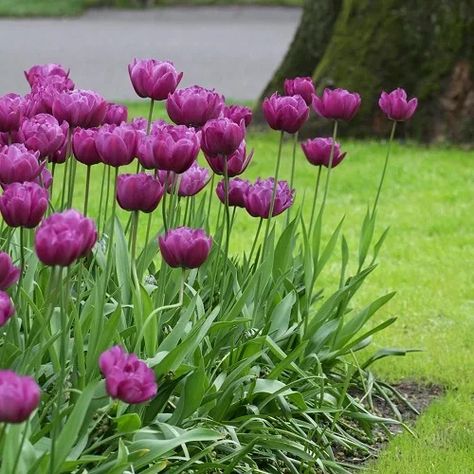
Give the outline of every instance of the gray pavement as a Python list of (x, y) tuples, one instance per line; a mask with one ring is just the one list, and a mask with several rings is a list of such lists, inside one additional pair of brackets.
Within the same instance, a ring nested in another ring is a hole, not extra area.
[(57, 62), (71, 68), (71, 76), (79, 88), (96, 90), (110, 100), (136, 99), (128, 77), (127, 65), (132, 57), (150, 57), (172, 60), (178, 69), (184, 71), (182, 86), (195, 84), (216, 88), (230, 98), (241, 99), (253, 99), (258, 96), (285, 53), (299, 21), (301, 11), (295, 8), (245, 7), (212, 7), (184, 8), (175, 7), (144, 11), (91, 10), (79, 18), (43, 19), (0, 19), (0, 45), (2, 68), (0, 76), (0, 95), (9, 92), (26, 93), (28, 88), (22, 72), (34, 63)]

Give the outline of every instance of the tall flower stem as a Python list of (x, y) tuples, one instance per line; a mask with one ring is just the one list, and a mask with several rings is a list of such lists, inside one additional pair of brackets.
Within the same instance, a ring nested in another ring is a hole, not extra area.
[(229, 183), (228, 166), (227, 159), (224, 159), (224, 184), (225, 206), (225, 215), (226, 229), (225, 252), (225, 262), (228, 258), (229, 247), (231, 228), (231, 221), (229, 203)]
[(72, 154), (71, 150), (72, 146), (72, 135), (73, 131), (70, 126), (67, 137), (66, 154), (66, 160), (71, 161), (69, 181), (68, 198), (67, 205), (69, 209), (72, 205), (74, 194), (74, 188), (75, 188), (77, 161), (74, 159), (72, 159)]
[(89, 190), (90, 186), (90, 182), (91, 166), (87, 164), (86, 179), (85, 189), (84, 204), (84, 216), (87, 217), (88, 208)]
[(279, 173), (281, 158), (284, 135), (284, 131), (281, 131), (280, 136), (278, 151), (277, 159), (274, 178), (274, 183), (270, 205), (270, 207), (264, 237), (262, 255), (262, 259), (264, 258), (268, 237), (270, 231), (271, 223), (273, 215), (275, 201), (278, 182)]
[(154, 107), (154, 99), (151, 99), (150, 102), (148, 117), (147, 127), (146, 134), (149, 135), (151, 130), (152, 120), (153, 113)]
[(133, 211), (132, 215), (131, 234), (131, 253), (132, 265), (135, 265), (136, 251), (137, 235), (138, 227), (139, 215), (139, 211)]
[(328, 168), (324, 190), (323, 198), (320, 211), (321, 215), (324, 211), (329, 189), (330, 178), (331, 174), (334, 155), (336, 140), (338, 128), (338, 123), (336, 119), (333, 126), (332, 143), (331, 147), (329, 163)]
[(168, 191), (169, 180), (170, 172), (166, 170), (166, 174), (164, 187), (165, 187), (163, 196), (162, 201), (162, 209), (163, 223), (165, 232), (167, 232), (169, 227), (168, 226), (167, 217), (166, 198)]
[(107, 165), (106, 166), (107, 175), (106, 180), (106, 190), (104, 206), (104, 216), (103, 227), (103, 231), (104, 233), (106, 228), (107, 222), (108, 208), (110, 192), (110, 187), (111, 167)]
[(248, 261), (250, 266), (252, 260), (253, 254), (255, 250), (260, 233), (262, 226), (263, 222), (263, 218), (260, 218), (256, 233), (254, 239), (249, 256), (249, 260)]
[[(20, 246), (20, 274), (18, 284), (17, 283), (16, 300), (17, 304), (20, 304), (21, 302), (20, 298), (19, 298), (22, 288), (25, 269), (25, 255), (24, 228), (20, 226), (19, 230), (20, 236), (19, 248)], [(28, 312), (24, 312), (24, 316), (25, 334), (25, 338), (27, 338), (30, 330), (29, 323)]]
[(387, 169), (391, 150), (392, 143), (395, 135), (396, 128), (397, 122), (393, 121), (389, 140), (383, 169), (376, 196), (372, 210), (372, 218), (375, 214), (380, 196), (383, 184)]
[(209, 198), (208, 202), (206, 220), (207, 218), (207, 226), (209, 230), (209, 223), (211, 208), (212, 203), (213, 199), (214, 188), (215, 178), (215, 173), (212, 173), (211, 181), (210, 185), (209, 194)]
[[(291, 172), (290, 177), (290, 189), (293, 189), (295, 172), (296, 158), (296, 150), (298, 142), (298, 132), (296, 132), (293, 136), (292, 158)], [(291, 206), (287, 211), (287, 225), (289, 224), (290, 220), (291, 210)]]
[(119, 167), (114, 167), (114, 180), (112, 200), (111, 222), (110, 229), (110, 233), (107, 257), (107, 274), (111, 268), (111, 263), (113, 251), (114, 235), (115, 225), (115, 221), (117, 202), (116, 198), (117, 190), (117, 182)]
[(106, 165), (103, 165), (103, 170), (102, 174), (101, 185), (99, 203), (99, 212), (97, 226), (97, 227), (100, 232), (101, 226), (101, 222), (102, 214), (103, 210), (102, 209), (104, 192), (105, 183), (106, 171)]
[(21, 455), (26, 438), (28, 433), (30, 420), (28, 419), (25, 423), (20, 443), (15, 459), (13, 467), (11, 474), (16, 474), (17, 472), (18, 465)]
[(51, 172), (52, 180), (49, 191), (49, 198), (52, 203), (53, 201), (53, 191), (55, 179), (55, 174), (56, 164), (54, 161), (52, 164)]
[(69, 168), (69, 160), (66, 160), (63, 172), (63, 179), (61, 193), (61, 209), (65, 209), (64, 208), (66, 201), (66, 191), (67, 193), (66, 187)]
[(320, 181), (321, 174), (322, 170), (322, 166), (319, 166), (318, 169), (315, 188), (313, 198), (310, 223), (308, 230), (308, 234), (310, 235), (312, 230), (315, 212)]

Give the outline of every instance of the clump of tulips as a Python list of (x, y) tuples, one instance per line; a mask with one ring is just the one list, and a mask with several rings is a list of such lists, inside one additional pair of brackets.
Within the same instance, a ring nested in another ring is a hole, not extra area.
[[(368, 449), (354, 426), (360, 418), (384, 424), (367, 406), (350, 395), (349, 386), (365, 387), (362, 377), (371, 361), (352, 371), (342, 359), (362, 348), (373, 330), (363, 329), (371, 314), (392, 297), (388, 294), (351, 319), (350, 300), (375, 264), (365, 264), (375, 232), (375, 217), (389, 158), (388, 151), (373, 204), (362, 224), (358, 271), (349, 277), (344, 263), (338, 288), (331, 297), (314, 292), (316, 282), (338, 239), (340, 225), (325, 244), (322, 229), (332, 170), (343, 163), (347, 153), (338, 140), (338, 122), (353, 120), (361, 104), (361, 96), (343, 89), (325, 89), (318, 95), (312, 78), (289, 78), (284, 85), (285, 95), (274, 94), (263, 101), (264, 116), (270, 128), (280, 133), (274, 175), (251, 181), (242, 178), (254, 156), (247, 130), (253, 117), (250, 108), (226, 102), (221, 93), (198, 86), (178, 89), (183, 74), (169, 61), (134, 59), (128, 67), (131, 83), (139, 97), (149, 100), (149, 116), (129, 120), (126, 106), (108, 102), (96, 92), (76, 89), (68, 70), (57, 64), (36, 65), (24, 73), (32, 91), (23, 97), (12, 92), (0, 97), (0, 212), (3, 218), (0, 237), (0, 464), (3, 473), (122, 472), (181, 472), (210, 462), (216, 472), (274, 472), (282, 461), (294, 473), (319, 464), (336, 473), (330, 445), (344, 438), (345, 448)], [(314, 108), (316, 115), (333, 122), (333, 136), (308, 139), (300, 145), (309, 164), (317, 168), (308, 221), (298, 209), (289, 215), (295, 199), (296, 149), (298, 133)], [(393, 124), (389, 144), (393, 141), (397, 123), (411, 118), (417, 106), (416, 99), (408, 100), (403, 88), (380, 95), (379, 108)], [(230, 252), (239, 208), (257, 220), (255, 234), (244, 236), (251, 244), (241, 259)], [(280, 179), (286, 134), (294, 140), (291, 176)], [(164, 101), (171, 123), (153, 119), (155, 102)], [(79, 202), (75, 193), (81, 173), (85, 172), (84, 202)], [(374, 246), (374, 260), (384, 236)], [(118, 206), (129, 214), (119, 219)], [(325, 174), (324, 188), (319, 191), (323, 170)], [(218, 206), (218, 219), (209, 218)], [(389, 389), (378, 386), (385, 398)], [(91, 213), (91, 201), (99, 213)]]

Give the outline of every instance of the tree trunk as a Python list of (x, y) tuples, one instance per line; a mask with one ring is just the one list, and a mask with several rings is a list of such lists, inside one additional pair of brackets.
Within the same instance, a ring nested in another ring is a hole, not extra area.
[[(324, 86), (343, 87), (360, 93), (363, 99), (361, 110), (350, 126), (351, 133), (361, 136), (386, 133), (387, 122), (376, 105), (381, 90), (389, 91), (397, 87), (404, 87), (410, 96), (418, 96), (419, 107), (414, 119), (405, 125), (405, 133), (420, 139), (474, 142), (474, 48), (472, 40), (474, 29), (474, 11), (471, 0), (344, 0), (326, 48), (315, 69), (313, 76), (320, 92)], [(326, 131), (322, 121), (313, 120), (312, 133)], [(305, 11), (300, 25), (310, 24), (309, 11)]]

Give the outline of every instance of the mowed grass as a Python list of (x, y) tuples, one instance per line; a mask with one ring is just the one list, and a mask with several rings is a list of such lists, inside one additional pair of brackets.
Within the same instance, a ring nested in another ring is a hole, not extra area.
[[(472, 206), (474, 194), (474, 153), (455, 148), (432, 147), (410, 143), (395, 143), (393, 149), (387, 177), (379, 206), (378, 233), (390, 226), (390, 231), (380, 255), (380, 265), (361, 292), (358, 303), (363, 304), (388, 291), (397, 290), (397, 295), (377, 316), (375, 322), (380, 322), (393, 314), (399, 318), (396, 323), (376, 337), (372, 350), (383, 347), (418, 348), (423, 352), (402, 357), (381, 360), (374, 368), (379, 377), (394, 382), (405, 379), (444, 384), (447, 389), (447, 395), (435, 402), (419, 419), (416, 425), (416, 439), (407, 433), (396, 437), (382, 454), (380, 460), (369, 467), (370, 472), (387, 474), (394, 473), (474, 473), (474, 441), (473, 382), (474, 364), (472, 340), (474, 332), (474, 271), (474, 215)], [(373, 201), (386, 150), (386, 143), (344, 139), (344, 126), (339, 140), (348, 155), (344, 162), (333, 171), (325, 223), (326, 234), (330, 233), (344, 215), (343, 231), (348, 240), (355, 265), (359, 231), (367, 204)], [(277, 132), (249, 132), (248, 146), (255, 149), (255, 156), (244, 176), (249, 179), (271, 176), (274, 172), (278, 139)], [(298, 148), (296, 181), (297, 196), (293, 216), (300, 205), (306, 218), (310, 213), (310, 205), (316, 174)], [(231, 246), (236, 254), (250, 248), (258, 221), (238, 209)], [(101, 168), (94, 168), (91, 207), (93, 213), (97, 212), (101, 182)], [(339, 267), (339, 255), (333, 255), (328, 273), (320, 283), (329, 290), (334, 283)], [(290, 175), (291, 143), (285, 143), (280, 177), (287, 180)], [(78, 170), (75, 204), (81, 210), (85, 173), (81, 166)], [(147, 114), (147, 105), (129, 103), (131, 116)], [(161, 225), (160, 208), (153, 215), (153, 233), (158, 232)], [(142, 216), (140, 234), (143, 242), (146, 218)], [(213, 203), (213, 222), (219, 205), (216, 197)], [(165, 115), (163, 109), (158, 108), (155, 118)], [(286, 218), (283, 214), (276, 220), (283, 225)], [(127, 213), (121, 212), (122, 219), (126, 221)], [(199, 162), (205, 166), (205, 160), (200, 156)]]

